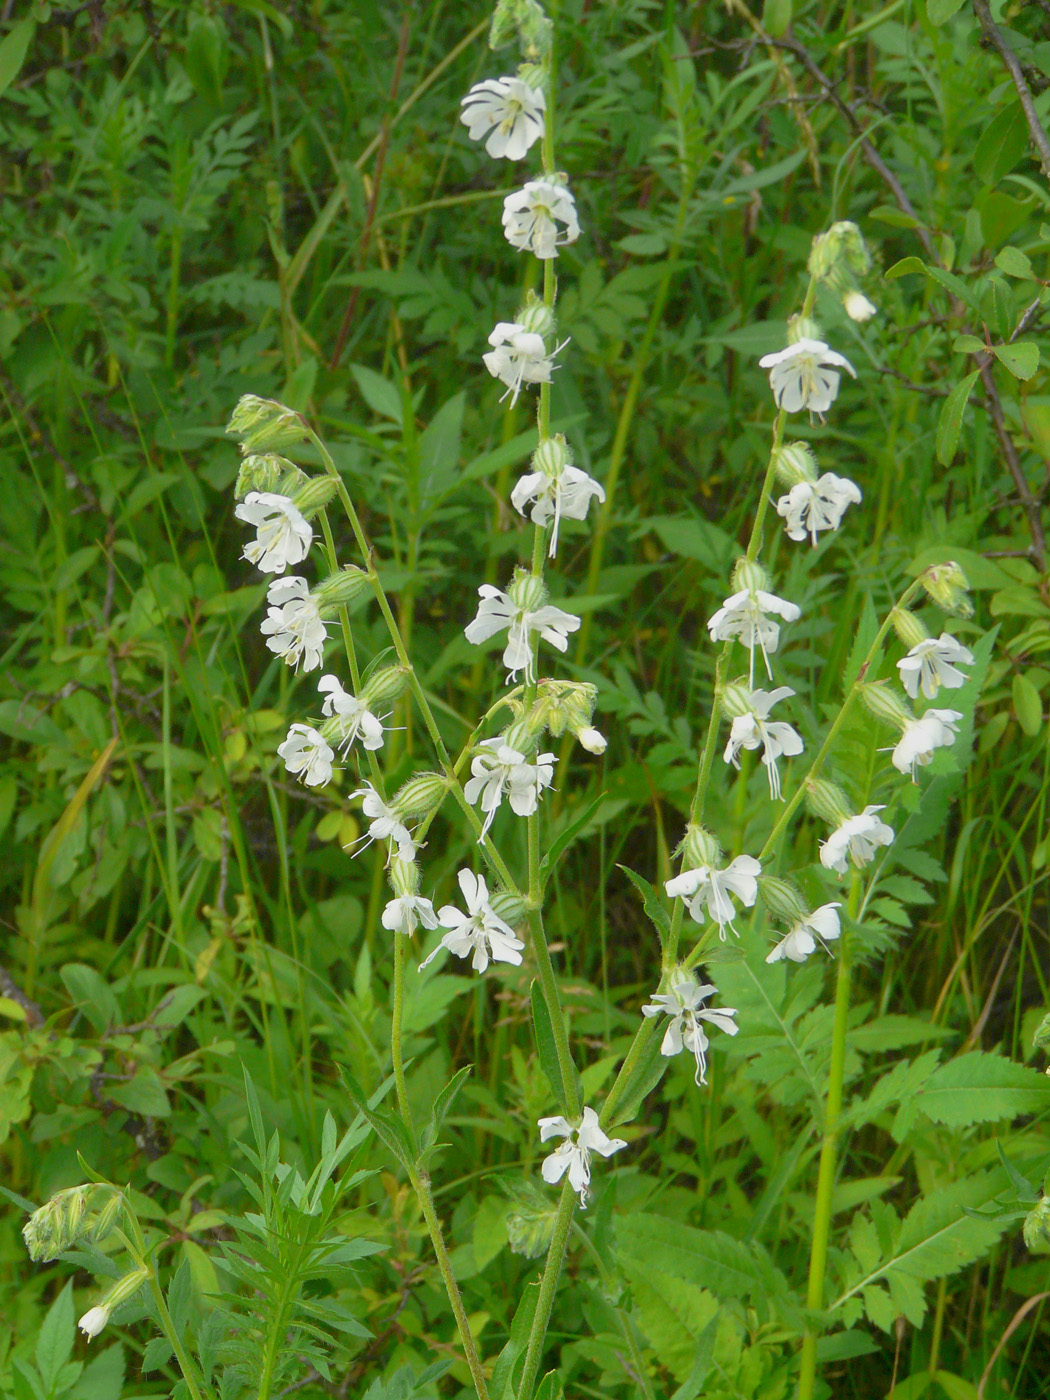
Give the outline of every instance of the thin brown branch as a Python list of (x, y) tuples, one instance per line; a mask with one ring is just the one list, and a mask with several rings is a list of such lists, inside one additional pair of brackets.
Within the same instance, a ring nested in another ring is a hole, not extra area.
[(1036, 150), (1043, 175), (1050, 180), (1050, 140), (1037, 115), (1032, 94), (1017, 56), (992, 18), (987, 0), (972, 0), (974, 12), (984, 36), (982, 41), (996, 50), (1013, 83), (1025, 117), (1031, 141)]
[(33, 1001), (17, 985), (4, 968), (0, 966), (0, 992), (4, 997), (20, 1006), (25, 1014), (26, 1024), (31, 1027), (36, 1027), (43, 1024), (44, 1016), (38, 1004)]
[(1041, 573), (1046, 573), (1046, 547), (1040, 503), (1033, 493), (1025, 476), (1016, 447), (1007, 427), (993, 373), (994, 358), (988, 356), (981, 365), (980, 374), (985, 393), (985, 404), (1004, 460), (1015, 485), (1019, 499), (1029, 525), (1035, 559)]

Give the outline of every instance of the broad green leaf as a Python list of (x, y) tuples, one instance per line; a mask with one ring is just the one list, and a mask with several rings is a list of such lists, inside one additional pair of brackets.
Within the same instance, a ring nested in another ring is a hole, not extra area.
[(1035, 275), (1030, 259), (1023, 251), (1012, 245), (1007, 245), (1000, 250), (995, 259), (995, 265), (1008, 275), (1020, 278), (1034, 279)]
[(71, 1280), (64, 1287), (48, 1311), (41, 1325), (35, 1349), (36, 1364), (48, 1393), (54, 1393), (59, 1375), (71, 1355), (74, 1339), (74, 1304)]
[(567, 1087), (563, 1086), (561, 1070), (551, 1018), (538, 981), (533, 981), (531, 988), (531, 1005), (535, 1040), (539, 1061), (557, 1102), (564, 1107)]
[(918, 1106), (922, 1113), (933, 1121), (953, 1127), (1010, 1119), (1022, 1114), (1044, 1112), (1050, 1108), (1050, 1079), (1033, 1069), (996, 1055), (983, 1052), (971, 1052), (957, 1057), (938, 1068), (918, 1093)]
[(0, 97), (19, 74), (35, 31), (36, 21), (31, 17), (16, 22), (12, 28), (0, 43)]
[(930, 22), (936, 25), (943, 24), (961, 9), (966, 0), (928, 0), (927, 7), (927, 14)]
[(938, 461), (945, 467), (950, 466), (955, 456), (961, 432), (964, 414), (971, 390), (981, 371), (975, 370), (965, 377), (950, 393), (942, 405), (936, 435), (936, 453)]
[(644, 912), (657, 929), (662, 946), (670, 929), (670, 917), (656, 890), (643, 877), (624, 865), (618, 866), (642, 895)]
[(999, 361), (1015, 378), (1026, 381), (1034, 375), (1039, 366), (1040, 354), (1038, 345), (1030, 341), (1020, 341), (1012, 343), (993, 346), (993, 353)]
[(1018, 672), (1012, 678), (1012, 699), (1014, 712), (1020, 726), (1025, 734), (1032, 737), (1039, 733), (1043, 723), (1043, 710), (1041, 696), (1036, 688), (1027, 677)]
[(163, 1084), (155, 1069), (143, 1065), (128, 1082), (121, 1084), (108, 1084), (107, 1089), (108, 1097), (131, 1112), (150, 1117), (166, 1117), (170, 1112), (170, 1104)]
[(402, 398), (397, 386), (366, 366), (352, 364), (350, 368), (362, 396), (367, 404), (378, 415), (399, 424), (402, 420), (403, 407)]
[(973, 152), (973, 167), (980, 180), (986, 185), (994, 185), (1024, 157), (1028, 148), (1028, 131), (1023, 111), (1018, 101), (1012, 97), (1007, 105), (988, 121)]
[(765, 31), (775, 38), (780, 38), (785, 34), (792, 21), (792, 0), (763, 0), (762, 23)]
[(516, 1388), (513, 1383), (515, 1371), (523, 1364), (529, 1335), (537, 1303), (540, 1284), (528, 1283), (523, 1290), (512, 1322), (508, 1339), (493, 1367), (490, 1385), (491, 1400), (513, 1400)]

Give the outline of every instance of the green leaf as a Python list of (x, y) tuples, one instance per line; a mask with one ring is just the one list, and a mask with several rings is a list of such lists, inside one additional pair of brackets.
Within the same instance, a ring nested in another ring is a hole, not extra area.
[(908, 274), (920, 272), (937, 282), (979, 315), (981, 311), (980, 305), (975, 295), (962, 279), (935, 264), (926, 264), (914, 256), (908, 256), (894, 264), (885, 274), (887, 278), (896, 279)]
[(951, 465), (956, 452), (962, 427), (964, 413), (971, 391), (981, 371), (975, 370), (965, 377), (949, 394), (941, 408), (936, 435), (936, 455), (940, 464), (946, 467)]
[(995, 259), (995, 265), (1009, 276), (1027, 279), (1035, 279), (1035, 274), (1028, 256), (1021, 250), (1011, 245), (1007, 245), (1000, 250)]
[(1024, 157), (1028, 148), (1028, 132), (1023, 110), (1017, 100), (1012, 100), (985, 125), (973, 154), (973, 166), (980, 180), (986, 185), (994, 185)]
[(439, 1094), (434, 1103), (432, 1114), (432, 1120), (436, 1128), (440, 1129), (441, 1124), (449, 1111), (463, 1084), (472, 1072), (473, 1065), (466, 1065), (459, 1070)]
[(1015, 378), (1027, 381), (1034, 375), (1039, 366), (1040, 354), (1038, 345), (1031, 341), (1020, 341), (1008, 344), (996, 345), (992, 347), (994, 355)]
[(546, 1374), (541, 1381), (535, 1393), (535, 1400), (563, 1400), (564, 1391), (559, 1374), (553, 1371)]
[(980, 1122), (991, 1122), (1013, 1118), (1021, 1114), (1044, 1112), (1050, 1107), (1050, 1079), (1035, 1070), (1002, 1057), (984, 1052), (971, 1052), (957, 1057), (938, 1068), (917, 1095), (919, 1109), (930, 1120), (953, 1127), (961, 1127)]
[[(865, 593), (861, 616), (856, 627), (853, 644), (845, 668), (843, 678), (843, 693), (849, 693), (859, 676), (861, 666), (878, 632), (878, 621), (870, 593)], [(877, 671), (881, 652), (873, 658), (873, 670)]]
[(403, 405), (401, 395), (396, 386), (373, 370), (361, 365), (352, 364), (350, 368), (362, 396), (370, 408), (381, 417), (387, 418), (398, 424), (402, 422)]
[(65, 1286), (47, 1312), (38, 1335), (35, 1352), (36, 1364), (48, 1394), (54, 1393), (59, 1375), (71, 1355), (74, 1339), (74, 1306), (71, 1280)]
[(1011, 685), (1013, 708), (1019, 724), (1023, 732), (1031, 738), (1041, 731), (1043, 720), (1043, 710), (1041, 697), (1038, 690), (1027, 677), (1018, 672), (1014, 674)]
[(95, 1030), (102, 1031), (119, 1024), (123, 1018), (119, 1003), (111, 987), (94, 968), (84, 964), (69, 963), (62, 967), (60, 976), (72, 999)]
[(961, 334), (955, 337), (952, 347), (953, 351), (961, 353), (973, 353), (986, 351), (988, 347), (983, 340), (971, 334)]
[(151, 1021), (156, 1027), (170, 1028), (180, 1024), (199, 1002), (207, 996), (206, 990), (194, 984), (184, 984), (174, 988), (161, 1002)]
[(490, 1385), (491, 1400), (513, 1400), (516, 1388), (513, 1383), (513, 1373), (524, 1361), (524, 1356), (539, 1294), (539, 1283), (529, 1283), (524, 1289), (513, 1319), (508, 1340), (494, 1363)]
[(651, 1032), (648, 1043), (636, 1063), (620, 1099), (609, 1126), (614, 1127), (630, 1122), (636, 1117), (643, 1101), (659, 1082), (669, 1067), (670, 1060), (660, 1054), (660, 1036)]
[(124, 1084), (109, 1084), (108, 1097), (128, 1110), (148, 1117), (167, 1117), (170, 1113), (170, 1105), (166, 1091), (158, 1073), (150, 1066), (141, 1066), (130, 1081)]
[(559, 1104), (564, 1103), (567, 1086), (563, 1086), (560, 1066), (551, 1018), (538, 981), (533, 981), (530, 992), (534, 1033), (540, 1065)]
[(725, 572), (735, 553), (736, 545), (731, 536), (718, 525), (700, 518), (666, 517), (653, 517), (645, 523), (659, 535), (665, 548), (682, 557), (697, 560), (714, 573), (720, 575)]
[(927, 7), (927, 12), (930, 22), (936, 25), (943, 24), (961, 9), (966, 0), (928, 0)]
[(347, 1069), (340, 1066), (340, 1076), (355, 1108), (401, 1164), (412, 1173), (415, 1169), (415, 1152), (404, 1124), (390, 1112), (375, 1110), (365, 1096), (364, 1091)]
[(656, 890), (640, 875), (624, 865), (618, 865), (642, 896), (644, 912), (656, 928), (663, 946), (670, 928), (670, 917)]
[(583, 830), (606, 801), (605, 793), (599, 795), (586, 805), (582, 813), (571, 822), (551, 843), (540, 865), (541, 880), (545, 883), (549, 873), (554, 867), (562, 853)]
[(0, 97), (4, 93), (20, 72), (36, 27), (36, 21), (32, 18), (18, 20), (0, 43)]
[(419, 488), (424, 507), (431, 504), (450, 488), (460, 478), (459, 461), (466, 396), (462, 391), (449, 399), (437, 412), (419, 439)]

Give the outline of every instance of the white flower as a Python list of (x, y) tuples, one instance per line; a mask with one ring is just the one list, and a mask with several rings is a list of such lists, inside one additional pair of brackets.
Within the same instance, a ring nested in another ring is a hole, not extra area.
[(346, 691), (334, 675), (324, 675), (318, 683), (318, 689), (323, 695), (327, 691), (322, 711), (325, 716), (338, 716), (342, 726), (341, 742), (345, 750), (359, 737), (364, 749), (373, 751), (382, 747), (384, 731), (383, 723), (369, 711), (365, 702)]
[(384, 928), (410, 936), (419, 925), (429, 930), (438, 926), (438, 918), (429, 899), (413, 894), (408, 894), (390, 900), (385, 907), (381, 919)]
[(860, 489), (850, 480), (831, 473), (824, 473), (816, 482), (802, 481), (796, 483), (787, 494), (779, 498), (776, 505), (777, 512), (784, 518), (786, 532), (792, 539), (802, 541), (809, 535), (814, 546), (818, 543), (817, 536), (819, 531), (837, 528), (848, 505), (862, 500)]
[(465, 629), (467, 640), (475, 644), (481, 643), (504, 629), (508, 629), (508, 641), (503, 656), (504, 665), (508, 667), (511, 681), (515, 680), (518, 672), (523, 670), (527, 681), (534, 680), (531, 633), (538, 631), (541, 637), (563, 652), (568, 649), (567, 635), (581, 627), (580, 618), (551, 605), (545, 605), (531, 612), (515, 603), (508, 594), (491, 585), (481, 585), (478, 590), (482, 600), (475, 618)]
[(754, 905), (757, 893), (757, 877), (762, 871), (758, 859), (743, 855), (737, 857), (724, 869), (718, 870), (706, 865), (683, 872), (665, 883), (666, 894), (671, 897), (683, 897), (693, 920), (702, 925), (706, 921), (703, 909), (719, 926), (720, 937), (724, 940), (726, 924), (736, 934), (732, 921), (736, 910), (730, 895), (736, 895), (747, 908)]
[(919, 718), (906, 722), (901, 738), (893, 749), (891, 762), (902, 773), (909, 773), (916, 782), (916, 767), (930, 763), (936, 748), (951, 746), (957, 737), (957, 725), (964, 718), (963, 713), (948, 709), (930, 709)]
[(517, 815), (530, 816), (536, 811), (540, 792), (551, 785), (555, 758), (553, 753), (538, 754), (535, 764), (528, 762), (524, 755), (508, 746), (500, 737), (481, 742), (471, 764), (472, 777), (465, 783), (464, 792), (467, 801), (473, 804), (480, 798), (481, 811), (486, 814), (479, 841), (486, 835), (503, 796), (507, 795), (512, 809)]
[(526, 330), (521, 324), (499, 322), (487, 340), (494, 348), (481, 357), (489, 373), (507, 386), (507, 392), (501, 396), (500, 403), (510, 394), (515, 404), (523, 384), (549, 383), (554, 365), (553, 358), (568, 342), (563, 342), (548, 355), (543, 337), (537, 332)]
[(605, 488), (583, 471), (570, 465), (563, 465), (557, 475), (552, 477), (541, 471), (528, 473), (520, 479), (511, 494), (511, 501), (517, 511), (524, 516), (530, 501), (534, 502), (531, 512), (532, 521), (544, 528), (553, 517), (554, 524), (549, 547), (549, 555), (552, 559), (556, 553), (560, 520), (562, 516), (579, 520), (586, 519), (592, 497), (605, 502)]
[(626, 1146), (626, 1141), (608, 1138), (600, 1126), (598, 1116), (591, 1107), (584, 1107), (580, 1124), (574, 1127), (562, 1116), (540, 1118), (538, 1124), (542, 1143), (559, 1136), (565, 1139), (557, 1149), (542, 1161), (541, 1170), (544, 1181), (553, 1185), (560, 1181), (567, 1171), (572, 1188), (578, 1193), (581, 1207), (586, 1208), (591, 1175), (590, 1166), (590, 1154), (593, 1150), (605, 1158)]
[(334, 753), (323, 737), (317, 730), (306, 724), (296, 723), (291, 725), (285, 741), (278, 746), (277, 753), (282, 758), (289, 773), (299, 777), (308, 786), (323, 786), (332, 779)]
[(528, 181), (522, 189), (505, 198), (502, 219), (505, 235), (512, 246), (522, 250), (531, 250), (537, 258), (546, 260), (557, 256), (557, 246), (575, 242), (580, 232), (574, 198), (566, 187), (546, 180)]
[(849, 318), (861, 324), (877, 314), (877, 307), (859, 290), (853, 289), (847, 293), (843, 300), (843, 306)]
[(545, 100), (542, 90), (534, 88), (517, 78), (504, 76), (496, 79), (488, 79), (475, 84), (461, 101), (461, 122), (467, 126), (470, 138), (478, 142), (488, 133), (484, 148), (492, 158), (522, 159), (534, 142), (543, 136)]
[(85, 1333), (89, 1340), (94, 1338), (102, 1331), (109, 1321), (110, 1313), (109, 1309), (103, 1306), (95, 1306), (90, 1309), (79, 1319), (78, 1328)]
[(235, 510), (236, 517), (255, 527), (257, 532), (256, 540), (246, 545), (242, 556), (265, 573), (282, 573), (291, 564), (296, 564), (306, 557), (313, 539), (313, 529), (289, 497), (269, 492), (250, 492)]
[(762, 762), (767, 767), (771, 796), (776, 801), (782, 796), (777, 761), (778, 757), (799, 755), (803, 750), (803, 741), (793, 727), (785, 722), (768, 722), (768, 715), (773, 705), (785, 697), (796, 694), (790, 687), (780, 687), (770, 692), (755, 689), (749, 697), (750, 711), (733, 719), (729, 741), (724, 753), (724, 761), (739, 768), (738, 755), (741, 748), (755, 750), (761, 745), (763, 749)]
[(812, 412), (822, 416), (837, 396), (840, 379), (839, 368), (845, 369), (855, 379), (855, 370), (848, 360), (820, 341), (803, 337), (781, 351), (761, 357), (760, 367), (770, 369), (770, 383), (777, 406), (790, 414), (808, 408)]
[(831, 902), (820, 907), (797, 921), (769, 953), (764, 961), (771, 964), (786, 958), (795, 962), (803, 962), (816, 949), (818, 939), (821, 943), (838, 939), (840, 935), (840, 921), (837, 911), (841, 906), (839, 902)]
[(773, 677), (768, 656), (778, 649), (780, 631), (779, 624), (769, 618), (768, 613), (775, 613), (787, 622), (797, 620), (801, 614), (798, 606), (761, 589), (743, 589), (724, 600), (723, 605), (706, 623), (713, 641), (725, 641), (737, 636), (750, 652), (749, 684), (753, 684), (754, 662), (754, 649), (757, 644), (763, 655), (768, 676)]
[(365, 844), (371, 841), (394, 841), (397, 846), (397, 854), (402, 860), (411, 861), (415, 858), (417, 848), (412, 838), (412, 834), (402, 821), (399, 814), (384, 802), (372, 784), (366, 781), (363, 787), (351, 794), (351, 798), (361, 797), (364, 815), (371, 819)]
[(939, 639), (927, 638), (914, 645), (904, 658), (897, 662), (904, 688), (911, 698), (916, 699), (920, 690), (927, 699), (934, 699), (940, 686), (950, 689), (958, 688), (965, 684), (967, 676), (955, 667), (959, 664), (973, 664), (973, 654), (948, 633), (942, 633)]
[(288, 664), (297, 669), (301, 660), (305, 671), (314, 670), (322, 664), (323, 649), (327, 634), (316, 603), (310, 593), (307, 580), (297, 575), (272, 580), (267, 591), (268, 610), (266, 619), (261, 623), (261, 633), (268, 638), (266, 646)]
[(699, 985), (691, 972), (675, 978), (668, 992), (654, 995), (652, 1002), (642, 1007), (643, 1016), (648, 1018), (663, 1014), (671, 1017), (661, 1045), (661, 1055), (668, 1057), (676, 1055), (685, 1048), (693, 1054), (696, 1064), (695, 1082), (699, 1085), (706, 1082), (706, 1051), (710, 1042), (701, 1022), (708, 1022), (731, 1035), (735, 1035), (739, 1028), (733, 1019), (738, 1012), (730, 1008), (704, 1009), (702, 1003), (717, 990), (713, 984)]
[(515, 934), (513, 929), (494, 912), (488, 901), (488, 891), (484, 878), (464, 869), (458, 872), (458, 881), (469, 911), (465, 916), (456, 906), (444, 905), (437, 914), (441, 926), (449, 930), (442, 938), (438, 947), (420, 965), (421, 969), (427, 966), (443, 947), (461, 959), (472, 955), (472, 968), (482, 974), (491, 960), (521, 965), (524, 944)]
[(575, 735), (576, 739), (584, 749), (596, 755), (604, 753), (607, 747), (607, 739), (594, 726), (583, 726)]
[(875, 857), (877, 847), (890, 845), (894, 838), (894, 830), (876, 815), (884, 809), (884, 805), (866, 806), (861, 814), (850, 817), (837, 828), (821, 846), (820, 859), (824, 868), (846, 875), (848, 858), (859, 868), (871, 862)]

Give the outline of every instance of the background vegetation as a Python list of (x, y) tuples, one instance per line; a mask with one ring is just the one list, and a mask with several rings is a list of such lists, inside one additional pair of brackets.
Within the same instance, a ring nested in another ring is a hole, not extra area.
[[(4, 6), (0, 57), (0, 577), (3, 587), (0, 1004), (0, 1181), (35, 1205), (94, 1170), (133, 1188), (195, 1345), (207, 1350), (208, 1297), (237, 1288), (236, 1244), (270, 1133), (305, 1177), (322, 1155), (326, 1111), (343, 1132), (354, 1119), (336, 1066), (374, 1088), (389, 1074), (389, 937), (381, 927), (382, 856), (343, 852), (357, 826), (336, 784), (317, 795), (290, 783), (274, 751), (310, 691), (267, 653), (257, 628), (265, 585), (243, 560), (231, 489), (238, 461), (222, 427), (242, 392), (274, 396), (308, 413), (329, 442), (376, 545), (424, 680), (457, 746), (500, 678), (462, 639), (482, 578), (498, 582), (529, 545), (505, 498), (531, 447), (529, 406), (507, 407), (479, 364), (486, 334), (521, 298), (522, 262), (498, 235), (499, 202), (516, 178), (470, 145), (455, 116), (470, 83), (505, 70), (485, 46), (488, 4), (101, 0), (63, 10), (37, 2)], [(611, 496), (596, 530), (568, 523), (556, 574), (588, 620), (570, 672), (600, 685), (601, 764), (566, 754), (553, 811), (564, 828), (601, 797), (561, 866), (550, 925), (565, 946), (563, 992), (591, 1052), (587, 1090), (606, 1083), (653, 986), (653, 934), (619, 862), (661, 879), (689, 803), (712, 663), (705, 630), (753, 505), (773, 405), (757, 356), (781, 346), (813, 234), (840, 218), (861, 224), (876, 262), (866, 288), (880, 315), (858, 329), (831, 299), (817, 308), (830, 340), (858, 366), (828, 426), (795, 425), (866, 500), (819, 551), (781, 549), (782, 592), (803, 604), (787, 676), (816, 722), (835, 701), (864, 607), (883, 611), (922, 564), (954, 556), (968, 570), (977, 610), (961, 641), (998, 629), (975, 722), (972, 761), (954, 750), (910, 820), (899, 866), (873, 894), (848, 1070), (848, 1138), (836, 1206), (823, 1376), (837, 1396), (1004, 1395), (1044, 1394), (1050, 1267), (1009, 1222), (965, 1216), (1010, 1189), (995, 1142), (1036, 1182), (1050, 1154), (1046, 1096), (1026, 1088), (983, 1104), (964, 1072), (931, 1108), (921, 1086), (977, 1050), (1043, 1067), (1032, 1036), (1047, 1007), (1047, 601), (1041, 501), (1050, 449), (1046, 379), (1047, 185), (1005, 49), (1040, 121), (1050, 105), (1050, 6), (936, 0), (767, 0), (764, 6), (563, 0), (558, 17), (559, 161), (571, 171), (585, 236), (559, 260), (563, 366), (555, 380), (554, 417)], [(795, 1362), (782, 1279), (803, 1280), (830, 1023), (824, 964), (796, 970), (764, 1008), (727, 964), (725, 1000), (741, 1008), (742, 1034), (715, 1054), (706, 1091), (675, 1061), (574, 1238), (547, 1357), (577, 1395), (788, 1396)], [(528, 965), (479, 982), (443, 967), (411, 985), (409, 1088), (422, 1113), (455, 1068), (477, 1065), (444, 1128), (436, 1191), (472, 1319), (488, 1356), (500, 1351), (550, 1225), (534, 1124), (551, 1099), (531, 1038)], [(332, 1218), (350, 1253), (284, 1259), (302, 1294), (343, 1312), (328, 1358), (290, 1342), (282, 1384), (304, 1395), (455, 1395), (467, 1381), (414, 1196), (382, 1143), (358, 1141)], [(84, 1259), (31, 1266), (14, 1203), (0, 1217), (0, 1394), (85, 1400), (171, 1394), (174, 1371), (136, 1303), (90, 1349), (73, 1341), (74, 1303), (94, 1296)], [(769, 829), (763, 772), (727, 773), (720, 832), (728, 848), (747, 850)], [(440, 819), (429, 835), (428, 872), (446, 897), (469, 843)], [(392, 741), (402, 777), (426, 752), (408, 709)], [(254, 1298), (242, 1275), (245, 1351), (281, 1300)], [(882, 736), (862, 725), (851, 736), (857, 765), (871, 773)], [(387, 647), (379, 622), (363, 611), (354, 622), (366, 657)], [(733, 1272), (756, 1240), (772, 1273)], [(246, 1072), (266, 1127), (252, 1134)]]

